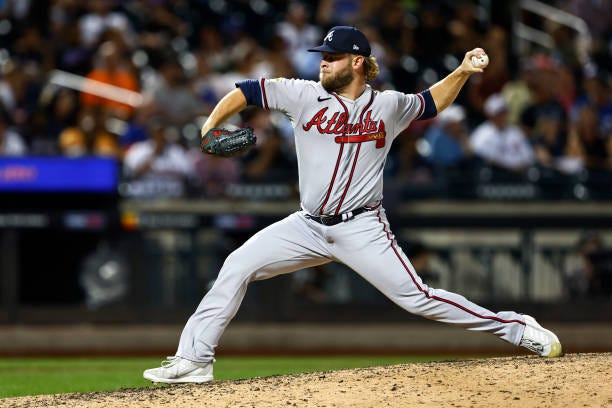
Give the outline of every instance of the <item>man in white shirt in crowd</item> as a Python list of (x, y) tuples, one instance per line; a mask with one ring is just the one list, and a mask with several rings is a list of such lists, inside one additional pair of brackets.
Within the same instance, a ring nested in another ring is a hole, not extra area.
[(27, 146), (20, 134), (18, 133), (10, 127), (10, 120), (7, 113), (3, 110), (0, 110), (0, 156), (22, 156), (27, 154)]
[(187, 181), (193, 176), (193, 167), (186, 150), (178, 141), (181, 137), (176, 128), (165, 126), (160, 120), (154, 119), (149, 124), (150, 139), (135, 143), (129, 147), (124, 157), (123, 164), (124, 175), (129, 179), (142, 181), (136, 189), (137, 184), (132, 184), (131, 190), (127, 195), (142, 196), (181, 196), (185, 194)]
[(534, 164), (534, 154), (533, 149), (523, 131), (517, 126), (508, 123), (507, 118), (508, 104), (500, 94), (493, 94), (485, 101), (484, 111), (488, 119), (477, 127), (470, 136), (470, 146), (473, 152), (487, 163), (508, 170), (521, 171)]

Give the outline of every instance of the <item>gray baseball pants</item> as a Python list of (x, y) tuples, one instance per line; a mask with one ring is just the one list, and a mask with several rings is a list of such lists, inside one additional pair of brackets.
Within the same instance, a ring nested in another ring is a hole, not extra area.
[(207, 293), (183, 329), (176, 355), (198, 363), (212, 361), (220, 338), (229, 322), (235, 315), (245, 295), (249, 282), (264, 279), (333, 261), (342, 262), (359, 274), (396, 304), (409, 312), (429, 319), (460, 326), (469, 330), (489, 332), (510, 343), (519, 345), (525, 326), (523, 316), (511, 311), (495, 313), (473, 303), (462, 296), (443, 290), (428, 287), (415, 272), (410, 262), (396, 242), (390, 228), (384, 209), (380, 208), (357, 215), (354, 219), (332, 226), (325, 226), (306, 218), (303, 211), (296, 212), (258, 232), (227, 258), (212, 289)]

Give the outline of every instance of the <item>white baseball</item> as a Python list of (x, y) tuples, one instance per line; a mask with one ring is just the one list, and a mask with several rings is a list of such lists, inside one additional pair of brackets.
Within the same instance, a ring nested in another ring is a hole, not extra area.
[(489, 63), (489, 58), (487, 54), (483, 54), (479, 56), (473, 56), (471, 59), (471, 63), (474, 68), (482, 68), (486, 67)]

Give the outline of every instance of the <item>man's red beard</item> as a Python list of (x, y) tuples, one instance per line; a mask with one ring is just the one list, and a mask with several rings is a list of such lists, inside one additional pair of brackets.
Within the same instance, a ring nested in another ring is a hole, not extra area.
[(326, 91), (330, 92), (334, 92), (343, 88), (349, 85), (352, 81), (354, 77), (353, 71), (350, 66), (346, 66), (345, 68), (338, 72), (334, 75), (328, 75), (324, 77), (323, 72), (320, 72), (320, 80), (322, 85)]

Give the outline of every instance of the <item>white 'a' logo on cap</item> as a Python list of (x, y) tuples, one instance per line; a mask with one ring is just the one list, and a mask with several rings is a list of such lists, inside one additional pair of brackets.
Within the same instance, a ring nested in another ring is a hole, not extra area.
[(328, 42), (332, 41), (334, 32), (334, 30), (333, 30), (329, 32), (324, 39), (324, 41), (328, 41)]

